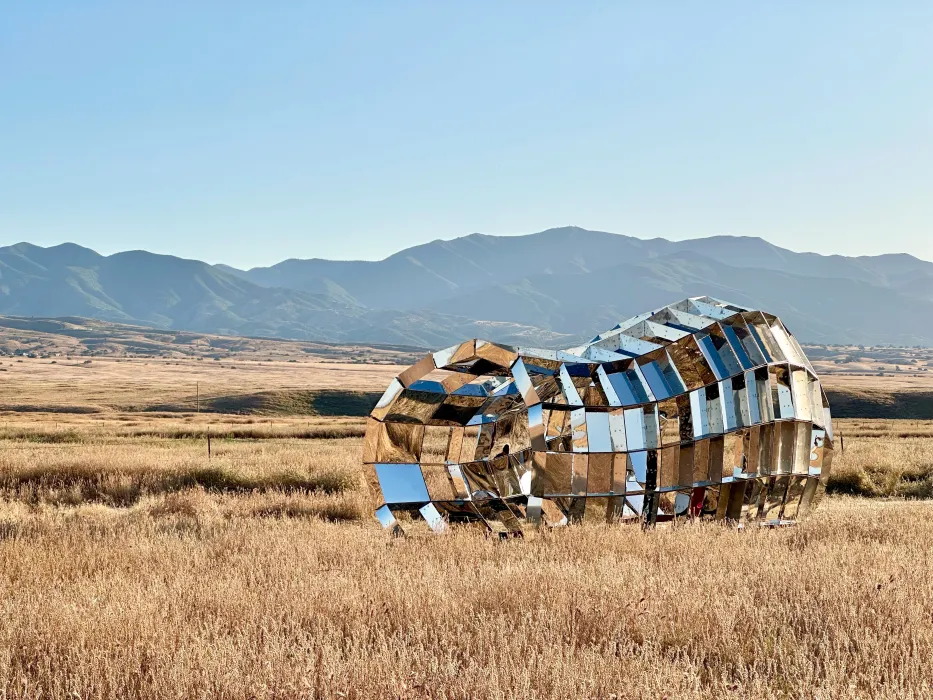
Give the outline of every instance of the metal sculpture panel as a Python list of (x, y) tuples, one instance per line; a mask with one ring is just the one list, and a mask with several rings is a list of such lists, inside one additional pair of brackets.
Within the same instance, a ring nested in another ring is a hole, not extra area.
[(398, 533), (417, 521), (441, 532), (451, 523), (468, 523), (504, 536), (520, 536), (527, 528), (580, 522), (640, 521), (646, 525), (688, 517), (773, 525), (792, 523), (816, 505), (822, 494), (833, 456), (833, 432), (829, 406), (819, 380), (797, 341), (776, 316), (706, 297), (694, 297), (630, 319), (579, 347), (558, 351), (508, 346), (475, 339), (427, 356), (394, 379), (368, 419), (363, 458), (371, 490), (380, 504), (376, 514), (383, 526)]

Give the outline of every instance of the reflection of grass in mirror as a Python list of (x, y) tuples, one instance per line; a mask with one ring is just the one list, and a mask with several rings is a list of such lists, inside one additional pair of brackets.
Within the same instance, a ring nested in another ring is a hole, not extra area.
[(451, 430), (445, 426), (429, 426), (425, 428), (422, 450), (422, 457), (421, 461), (424, 463), (444, 463), (446, 459)]

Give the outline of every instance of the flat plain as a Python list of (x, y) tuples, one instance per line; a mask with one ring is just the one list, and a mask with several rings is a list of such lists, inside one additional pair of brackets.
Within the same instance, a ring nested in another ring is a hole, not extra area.
[[(650, 531), (631, 526), (580, 526), (504, 543), (462, 530), (438, 537), (388, 538), (373, 520), (359, 465), (363, 419), (323, 414), (312, 400), (296, 413), (294, 396), (309, 390), (379, 392), (399, 368), (372, 356), (361, 362), (293, 356), (234, 356), (219, 358), (30, 357), (0, 359), (0, 476), (0, 694), (5, 697), (500, 698), (929, 698), (933, 692), (933, 475), (933, 421), (842, 419), (836, 425), (844, 440), (827, 496), (811, 517), (792, 529), (754, 530), (690, 521)], [(217, 398), (259, 394), (273, 399), (236, 405), (238, 414), (212, 412)]]

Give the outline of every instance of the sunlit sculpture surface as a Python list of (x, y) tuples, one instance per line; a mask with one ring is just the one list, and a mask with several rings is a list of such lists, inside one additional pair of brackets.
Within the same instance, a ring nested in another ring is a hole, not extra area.
[(370, 485), (380, 505), (375, 513), (385, 527), (399, 533), (420, 521), (440, 532), (451, 523), (470, 523), (503, 536), (522, 534), (527, 528), (571, 523), (637, 520), (647, 525), (689, 516), (770, 525), (792, 523), (819, 501), (834, 453), (830, 408), (818, 379), (796, 339), (774, 315), (699, 296), (629, 319), (581, 346), (562, 351), (507, 346), (474, 339), (427, 356), (394, 379), (368, 420), (363, 456)]

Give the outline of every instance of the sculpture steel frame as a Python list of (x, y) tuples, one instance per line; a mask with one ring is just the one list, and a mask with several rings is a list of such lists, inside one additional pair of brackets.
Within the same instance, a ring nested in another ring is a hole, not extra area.
[(796, 339), (776, 316), (707, 297), (694, 297), (632, 318), (581, 346), (562, 351), (508, 346), (476, 339), (428, 355), (395, 378), (368, 418), (363, 458), (370, 487), (379, 504), (376, 514), (383, 526), (397, 533), (420, 521), (441, 532), (451, 523), (468, 523), (504, 536), (519, 536), (530, 527), (588, 521), (634, 520), (649, 525), (687, 516), (769, 525), (790, 524), (819, 502), (834, 456), (830, 407), (818, 378)]

